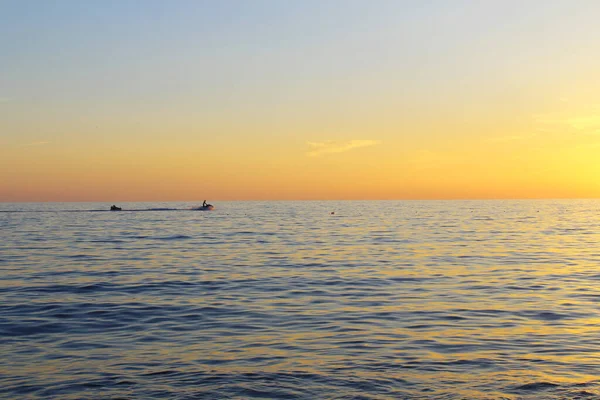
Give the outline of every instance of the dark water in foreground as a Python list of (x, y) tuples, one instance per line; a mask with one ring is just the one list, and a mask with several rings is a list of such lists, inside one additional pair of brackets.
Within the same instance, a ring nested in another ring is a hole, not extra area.
[(70, 203), (58, 204), (0, 204), (0, 397), (9, 398), (334, 399), (600, 399), (600, 201), (316, 202), (217, 203), (214, 212), (188, 211), (193, 203), (121, 204), (122, 208), (154, 211), (101, 212), (111, 204)]

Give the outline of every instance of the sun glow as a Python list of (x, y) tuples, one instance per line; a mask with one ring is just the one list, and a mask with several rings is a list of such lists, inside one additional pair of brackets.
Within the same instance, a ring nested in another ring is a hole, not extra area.
[[(596, 4), (581, 5), (576, 15), (560, 1), (543, 7), (530, 3), (513, 15), (502, 2), (479, 5), (438, 4), (417, 9), (403, 3), (385, 2), (368, 7), (370, 18), (364, 18), (366, 5), (301, 4), (292, 15), (280, 7), (261, 11), (248, 9), (247, 20), (233, 27), (214, 7), (204, 3), (170, 8), (159, 6), (163, 29), (160, 34), (147, 27), (157, 9), (137, 10), (133, 22), (128, 7), (92, 18), (89, 10), (71, 1), (54, 7), (40, 5), (39, 13), (49, 16), (44, 26), (17, 17), (26, 12), (20, 5), (4, 6), (15, 22), (1, 27), (5, 72), (0, 77), (0, 201), (98, 200), (293, 199), (561, 198), (599, 196), (600, 113), (597, 38), (600, 31), (593, 17), (599, 10)], [(318, 15), (338, 15), (336, 30)], [(19, 41), (19, 32), (29, 32), (30, 42)]]

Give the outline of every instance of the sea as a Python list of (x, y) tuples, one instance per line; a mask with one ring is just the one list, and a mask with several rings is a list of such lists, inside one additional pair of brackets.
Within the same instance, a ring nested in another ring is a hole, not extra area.
[(531, 399), (600, 399), (600, 200), (490, 200), (486, 201), (349, 201), (213, 202), (215, 211), (195, 211), (196, 202), (116, 203), (123, 211), (108, 211), (111, 203), (0, 203), (0, 399)]

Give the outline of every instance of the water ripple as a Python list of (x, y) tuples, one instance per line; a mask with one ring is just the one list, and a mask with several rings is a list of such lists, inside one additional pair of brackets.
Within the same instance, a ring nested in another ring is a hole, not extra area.
[(337, 202), (276, 202), (224, 203), (211, 213), (191, 212), (187, 203), (123, 204), (124, 209), (143, 212), (106, 212), (103, 204), (5, 204), (0, 211), (0, 353), (0, 398), (128, 398), (221, 399), (256, 398), (307, 399), (600, 399), (599, 281), (600, 239), (599, 201), (576, 201)]

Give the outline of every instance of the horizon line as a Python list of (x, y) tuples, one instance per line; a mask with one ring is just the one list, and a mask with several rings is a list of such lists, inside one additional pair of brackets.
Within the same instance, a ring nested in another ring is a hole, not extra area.
[[(600, 200), (600, 197), (526, 197), (518, 198), (513, 198), (408, 198), (386, 199), (246, 199), (223, 199), (209, 200), (213, 202), (300, 202), (304, 201), (309, 202), (342, 201), (436, 201), (541, 201), (564, 200)], [(183, 202), (190, 203), (199, 202), (202, 200), (107, 200), (69, 200), (59, 201), (55, 200), (41, 201), (30, 200), (20, 201), (8, 201), (0, 200), (0, 203), (6, 204), (27, 203), (172, 203)]]

